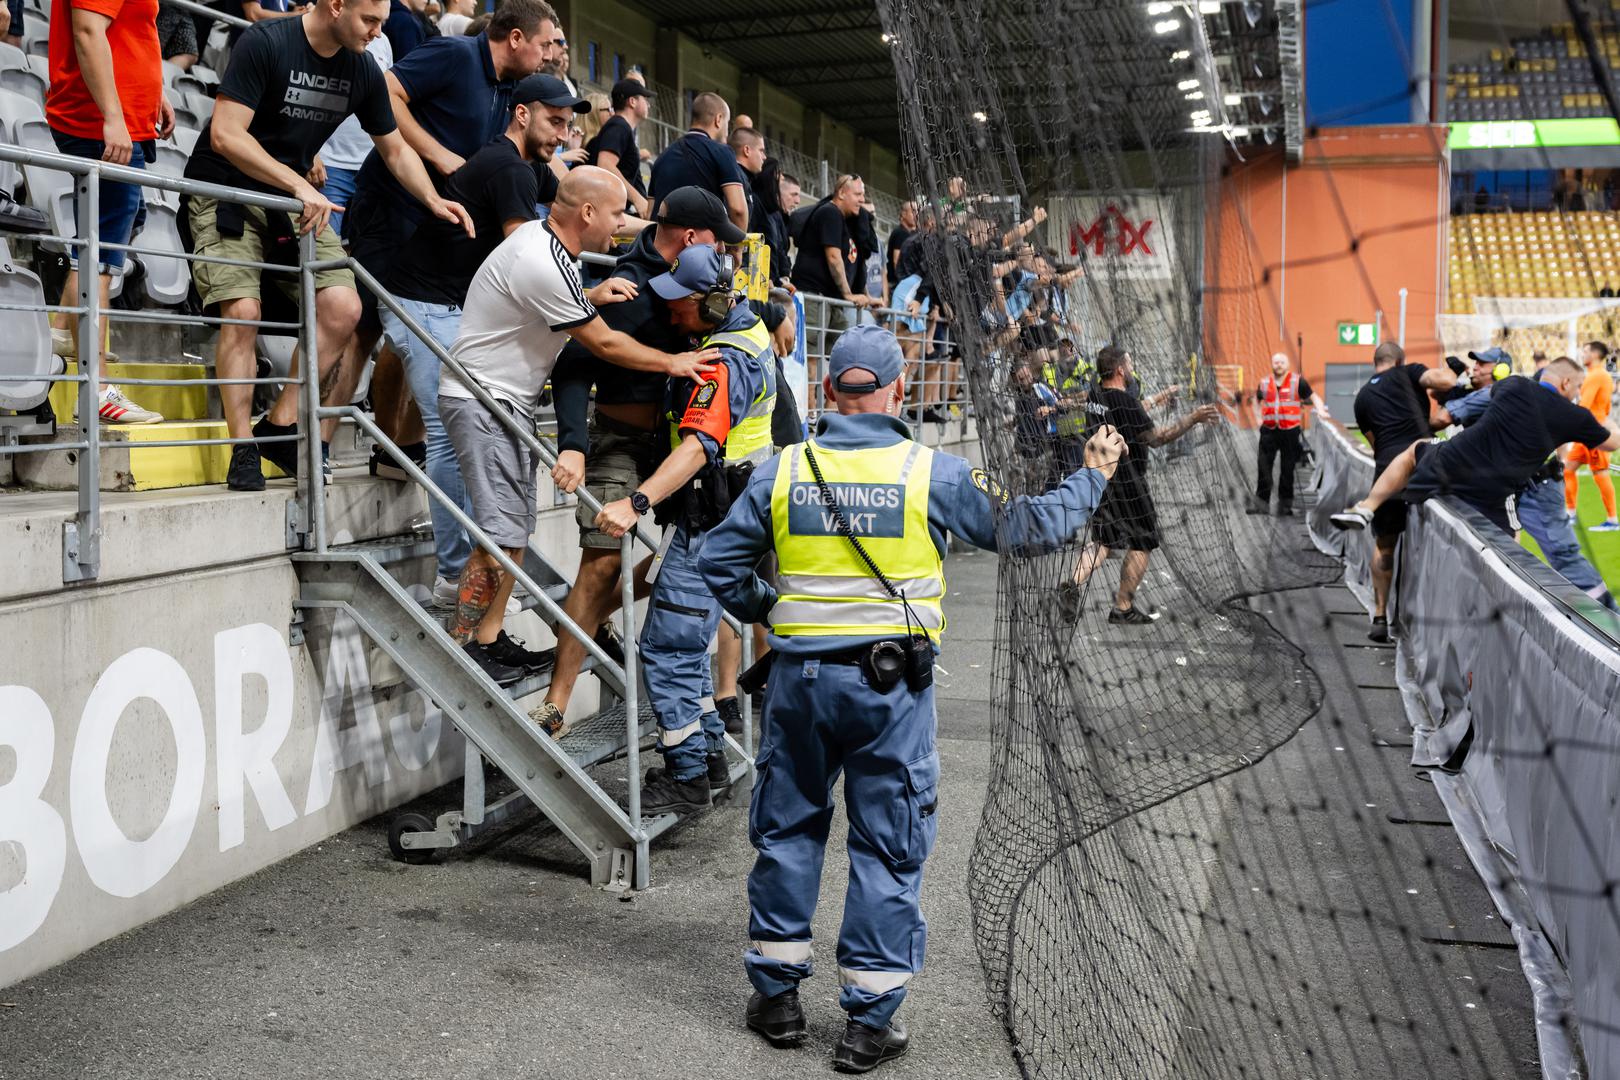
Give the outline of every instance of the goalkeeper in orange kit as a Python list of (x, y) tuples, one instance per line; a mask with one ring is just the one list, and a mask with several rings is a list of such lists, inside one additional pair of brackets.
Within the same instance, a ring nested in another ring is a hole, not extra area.
[[(1577, 469), (1584, 463), (1589, 466), (1604, 506), (1606, 517), (1604, 522), (1591, 528), (1594, 533), (1620, 531), (1620, 523), (1617, 519), (1615, 489), (1609, 474), (1609, 454), (1600, 450), (1592, 450), (1582, 444), (1574, 444), (1564, 463), (1566, 507), (1571, 520), (1575, 519), (1579, 484)], [(1594, 341), (1586, 344), (1582, 351), (1587, 374), (1580, 389), (1579, 404), (1591, 411), (1600, 422), (1606, 421), (1611, 411), (1614, 385), (1613, 378), (1606, 369), (1607, 345)]]

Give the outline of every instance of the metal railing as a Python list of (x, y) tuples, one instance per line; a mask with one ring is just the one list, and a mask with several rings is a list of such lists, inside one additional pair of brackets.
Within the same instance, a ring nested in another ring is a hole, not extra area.
[[(297, 323), (188, 315), (178, 313), (105, 309), (101, 302), (98, 272), (80, 272), (76, 305), (8, 304), (3, 308), (77, 316), (77, 374), (0, 374), (0, 383), (66, 383), (78, 386), (79, 439), (26, 444), (0, 440), (0, 456), (58, 451), (77, 454), (77, 510), (65, 525), (63, 540), (63, 581), (93, 581), (100, 573), (102, 433), (99, 409), (103, 378), (103, 328), (112, 322), (149, 323), (210, 327), (244, 325), (297, 334), (302, 358), (302, 397), (308, 401), (318, 392), (320, 362), (307, 362), (316, 353), (313, 305), (306, 302), (303, 320)], [(103, 241), (100, 230), (101, 183), (109, 181), (291, 214), (300, 213), (302, 204), (288, 197), (253, 192), (2, 143), (0, 160), (27, 167), (63, 172), (73, 177), (77, 199), (76, 235), (62, 235), (60, 229), (38, 234), (10, 234), (11, 239), (54, 245), (77, 253), (79, 267), (99, 270), (105, 250), (141, 256), (256, 269), (262, 273), (297, 274), (297, 267), (258, 261), (199, 256), (187, 252)], [(306, 425), (298, 435), (163, 439), (139, 442), (140, 449), (303, 442), (314, 469), (304, 469), (304, 502), (317, 502), (322, 471), (319, 439), (310, 437), (316, 426)], [(249, 386), (286, 384), (289, 378), (216, 378), (120, 379), (122, 383), (147, 386)], [(316, 247), (313, 234), (300, 240), (300, 261), (312, 261)], [(57, 225), (49, 205), (44, 208), (49, 226)]]

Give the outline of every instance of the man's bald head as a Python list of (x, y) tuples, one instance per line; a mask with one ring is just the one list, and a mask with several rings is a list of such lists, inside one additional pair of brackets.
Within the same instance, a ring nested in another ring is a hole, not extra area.
[(605, 252), (614, 233), (621, 225), (627, 201), (625, 184), (619, 174), (594, 166), (583, 165), (573, 168), (560, 182), (557, 195), (552, 206), (552, 216), (557, 226), (574, 233), (582, 251)]
[(1290, 363), (1290, 359), (1286, 353), (1278, 352), (1271, 357), (1271, 365), (1273, 373), (1278, 376), (1286, 374), (1289, 369)]

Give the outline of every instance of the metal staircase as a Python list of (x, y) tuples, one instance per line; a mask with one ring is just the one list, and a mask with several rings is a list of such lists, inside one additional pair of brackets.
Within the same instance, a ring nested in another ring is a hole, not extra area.
[[(353, 421), (432, 498), (447, 507), (477, 545), (493, 556), (559, 638), (571, 633), (588, 653), (582, 671), (596, 675), (604, 690), (604, 706), (555, 741), (530, 721), (520, 701), (549, 687), (550, 669), (503, 689), (487, 676), (446, 631), (446, 611), (423, 605), (393, 573), (391, 567), (433, 554), (433, 544), (414, 535), (340, 545), (327, 545), (321, 484), (305, 483), (310, 507), (308, 549), (292, 556), (300, 584), (300, 608), (342, 608), (467, 738), (462, 809), (443, 813), (433, 822), (418, 814), (399, 815), (390, 826), (390, 847), (406, 862), (425, 862), (510, 819), (528, 803), (539, 809), (590, 862), (592, 884), (614, 890), (647, 888), (650, 842), (677, 823), (676, 815), (643, 818), (640, 809), (641, 745), (655, 734), (655, 719), (640, 684), (632, 573), (621, 574), (622, 666), (561, 609), (572, 583), (531, 539), (520, 566), (494, 545), (365, 414), (352, 407), (318, 407), (305, 412), (310, 424), (332, 415)], [(555, 450), (495, 402), (357, 265), (355, 271), (483, 402), (548, 464), (555, 462)], [(725, 740), (733, 787), (752, 771), (752, 718), (743, 695), (744, 741)], [(622, 758), (628, 773), (628, 797), (622, 807), (588, 771)], [(516, 790), (492, 803), (485, 803), (485, 760), (515, 783)], [(633, 567), (636, 541), (655, 548), (655, 539), (639, 530), (623, 538), (623, 566)], [(580, 499), (598, 510), (600, 505), (582, 489)], [(742, 633), (746, 664), (750, 637)]]

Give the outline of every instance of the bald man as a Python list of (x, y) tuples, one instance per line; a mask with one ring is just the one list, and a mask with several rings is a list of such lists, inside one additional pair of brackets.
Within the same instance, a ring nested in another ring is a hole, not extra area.
[[(635, 370), (664, 372), (675, 378), (698, 378), (718, 356), (718, 350), (672, 355), (649, 348), (604, 323), (594, 306), (634, 297), (636, 286), (620, 278), (610, 278), (586, 293), (575, 265), (580, 251), (604, 251), (624, 217), (628, 191), (619, 175), (594, 166), (579, 166), (561, 180), (550, 218), (520, 224), (484, 261), (470, 287), (452, 355), (485, 390), (529, 432), (542, 390), (563, 344), (571, 336), (606, 361)], [(447, 366), (439, 384), (439, 413), (460, 465), (470, 517), (488, 540), (519, 561), (535, 525), (538, 464), (529, 445), (480, 402)], [(459, 578), (457, 605), (449, 629), (475, 662), (498, 684), (511, 685), (527, 673), (509, 660), (520, 654), (503, 629), (505, 606), (514, 582), (476, 536), (472, 552)], [(559, 738), (567, 729), (558, 717), (546, 732)]]
[(1282, 469), (1278, 485), (1277, 516), (1292, 516), (1294, 476), (1301, 452), (1303, 415), (1306, 405), (1314, 405), (1320, 417), (1326, 419), (1329, 415), (1325, 402), (1302, 376), (1296, 376), (1290, 370), (1290, 359), (1285, 353), (1276, 353), (1271, 359), (1272, 373), (1261, 380), (1256, 393), (1256, 403), (1259, 415), (1259, 444), (1256, 495), (1249, 509), (1249, 514), (1266, 514), (1270, 508), (1273, 466), (1279, 452), (1282, 458)]

